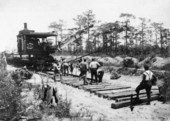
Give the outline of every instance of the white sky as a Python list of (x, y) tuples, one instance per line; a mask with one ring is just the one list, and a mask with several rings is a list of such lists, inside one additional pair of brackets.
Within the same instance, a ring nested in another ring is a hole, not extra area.
[(28, 28), (34, 30), (38, 32), (49, 32), (48, 25), (52, 22), (57, 20), (62, 19), (66, 21), (67, 27), (70, 27), (74, 25), (73, 19), (78, 15), (90, 9), (96, 14), (96, 19), (100, 20), (103, 22), (109, 22), (114, 21), (118, 19), (121, 13), (129, 13), (133, 14), (138, 17), (144, 17), (151, 20), (155, 22), (163, 22), (166, 28), (170, 28), (170, 14), (168, 13), (170, 10), (170, 0), (0, 0), (0, 51), (11, 48), (16, 48), (17, 45), (16, 42), (17, 41), (16, 36), (19, 30), (23, 29), (23, 23), (26, 22), (28, 23)]

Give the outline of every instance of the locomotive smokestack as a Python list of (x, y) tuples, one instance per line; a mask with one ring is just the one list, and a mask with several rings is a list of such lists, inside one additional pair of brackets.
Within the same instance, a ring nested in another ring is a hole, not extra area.
[(24, 29), (27, 29), (27, 23), (24, 23)]

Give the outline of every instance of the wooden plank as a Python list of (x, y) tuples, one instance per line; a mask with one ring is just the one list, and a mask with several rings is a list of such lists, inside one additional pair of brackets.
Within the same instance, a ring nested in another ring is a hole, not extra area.
[(92, 90), (96, 91), (97, 90), (101, 91), (99, 90), (103, 91), (107, 91), (102, 89), (112, 88), (119, 87), (121, 86), (117, 86), (107, 85), (105, 86), (101, 86), (88, 88), (83, 88), (86, 90), (94, 91)]
[(104, 88), (112, 85), (108, 84), (105, 84), (107, 85), (96, 85), (90, 86), (92, 85), (86, 86), (82, 87), (87, 90), (91, 89), (95, 89)]
[(114, 88), (121, 87), (121, 86), (107, 85), (103, 86), (100, 86), (87, 88), (84, 89), (89, 90), (94, 91), (92, 90), (97, 91), (105, 91), (105, 89), (110, 88)]
[[(116, 98), (115, 101), (118, 102), (126, 101), (131, 99), (130, 95), (129, 97), (126, 97)], [(147, 95), (146, 94), (143, 94), (139, 95), (139, 98), (147, 97)], [(151, 93), (151, 96), (155, 95), (159, 95), (157, 93), (153, 93), (152, 95)], [(136, 98), (136, 94), (135, 96), (134, 94), (133, 99)]]
[(119, 86), (119, 87), (112, 86), (108, 86), (104, 88), (92, 89), (88, 90), (91, 92), (101, 91), (110, 90), (117, 90), (121, 89), (132, 88), (130, 87), (123, 87)]
[[(125, 101), (113, 103), (111, 104), (111, 108), (116, 109), (118, 109), (124, 107), (130, 106), (130, 102), (131, 104), (130, 100)], [(153, 95), (152, 97), (151, 95), (150, 101), (157, 100), (158, 99), (158, 95)], [(141, 99), (143, 102), (147, 102), (147, 98), (146, 97), (142, 97)]]
[[(136, 95), (136, 92), (134, 91), (130, 92), (121, 92), (110, 94), (108, 94), (104, 95), (105, 98), (114, 99), (122, 97), (128, 97), (132, 95)], [(145, 90), (141, 90), (139, 95), (144, 94), (146, 94), (146, 91)], [(154, 91), (150, 92), (153, 93)], [(155, 92), (156, 92), (157, 91), (155, 91)]]
[(99, 83), (101, 84), (96, 85), (98, 84), (89, 85), (91, 84), (82, 86), (78, 87), (81, 89), (81, 88), (84, 89), (97, 88), (99, 88), (105, 86), (110, 86), (112, 84), (106, 83)]
[[(123, 97), (127, 97), (131, 95), (132, 93), (133, 95), (137, 93), (133, 90), (134, 91), (130, 91), (126, 92), (127, 91), (122, 92), (112, 93), (108, 94), (104, 94), (103, 97), (106, 98), (113, 99)], [(141, 90), (140, 94), (146, 93), (146, 91), (142, 92)]]
[(93, 92), (100, 97), (103, 97), (104, 95), (117, 93), (120, 92), (129, 92), (134, 91), (130, 88), (126, 88), (128, 89), (123, 89), (115, 90), (111, 90), (99, 91)]

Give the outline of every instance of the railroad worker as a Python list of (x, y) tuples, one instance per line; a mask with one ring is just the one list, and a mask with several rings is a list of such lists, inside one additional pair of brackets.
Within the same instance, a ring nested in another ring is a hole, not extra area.
[(88, 84), (87, 78), (87, 74), (88, 68), (89, 70), (88, 64), (85, 58), (83, 60), (85, 61), (83, 63), (87, 66), (85, 67), (86, 69), (85, 78), (84, 76), (85, 80), (84, 78), (84, 84)]
[(73, 66), (73, 63), (70, 63), (69, 65), (70, 73), (73, 74), (73, 68), (74, 70)]
[[(104, 71), (102, 67), (101, 66), (97, 69), (98, 81), (99, 83), (102, 82), (103, 74), (104, 76)], [(102, 63), (99, 64), (102, 65)]]
[(89, 65), (85, 58), (84, 59), (84, 63), (86, 64), (87, 70), (89, 69)]
[(61, 69), (61, 74), (64, 74), (64, 64), (63, 66), (64, 62), (64, 58), (61, 57), (59, 62), (60, 64), (60, 69), (61, 67), (60, 71)]
[(69, 65), (65, 60), (63, 63), (64, 75), (69, 74)]
[(97, 76), (97, 70), (100, 66), (100, 64), (96, 61), (95, 60), (93, 57), (92, 61), (89, 66), (91, 73), (91, 80), (90, 84), (94, 83), (93, 82), (93, 76), (94, 78), (95, 76), (95, 81), (94, 82), (97, 83), (98, 83)]
[(53, 102), (55, 101), (56, 105), (58, 102), (57, 89), (57, 88), (52, 86), (48, 84), (44, 84), (46, 85), (43, 85), (42, 89), (43, 93), (43, 98), (42, 99), (43, 101), (47, 101), (47, 104), (51, 107)]
[(148, 106), (150, 103), (150, 96), (152, 84), (151, 81), (153, 74), (153, 72), (149, 70), (149, 65), (147, 64), (145, 64), (144, 67), (145, 70), (143, 74), (143, 78), (140, 84), (137, 86), (136, 91), (137, 95), (136, 100), (139, 101), (139, 94), (140, 90), (141, 90), (145, 89), (147, 94), (148, 101), (147, 102)]
[(86, 76), (87, 74), (87, 67), (86, 63), (81, 60), (83, 59), (80, 59), (79, 62), (80, 76), (79, 80), (80, 82), (83, 78), (83, 81), (84, 85), (88, 84)]
[(60, 77), (60, 82), (62, 80), (61, 69), (59, 63), (53, 63), (54, 75), (54, 80), (56, 83), (56, 76), (59, 75)]

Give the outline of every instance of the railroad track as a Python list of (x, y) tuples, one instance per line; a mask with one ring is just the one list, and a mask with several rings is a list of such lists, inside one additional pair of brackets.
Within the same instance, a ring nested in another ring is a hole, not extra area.
[[(73, 75), (69, 74), (69, 76), (62, 76), (62, 80), (58, 80), (60, 79), (56, 80), (60, 82), (63, 84), (64, 84), (80, 89), (82, 89), (89, 92), (94, 94), (100, 97), (101, 97), (105, 98), (109, 100), (113, 100), (113, 103), (111, 104), (111, 108), (116, 109), (117, 109), (129, 106), (131, 105), (131, 97), (132, 95), (134, 99), (136, 97), (136, 93), (134, 89), (133, 90), (130, 86), (114, 85), (110, 83), (104, 82), (102, 82), (97, 84), (87, 85), (83, 85), (83, 82), (81, 81), (79, 81), (78, 77), (80, 76), (76, 75)], [(158, 90), (155, 90), (155, 89), (151, 91), (151, 101), (156, 100), (157, 100), (159, 95)], [(48, 77), (52, 78), (54, 77), (54, 73), (49, 71), (50, 72), (37, 72), (37, 74)], [(145, 91), (141, 91), (139, 96), (142, 101), (142, 102), (146, 102), (147, 100), (146, 92)], [(90, 78), (88, 78), (86, 79), (90, 80)], [(76, 77), (77, 79), (75, 79)]]

